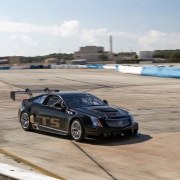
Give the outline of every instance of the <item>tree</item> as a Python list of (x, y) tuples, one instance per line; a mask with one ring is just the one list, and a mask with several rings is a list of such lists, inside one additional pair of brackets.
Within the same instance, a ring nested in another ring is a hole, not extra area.
[(153, 58), (165, 58), (165, 53), (161, 52), (156, 52), (153, 56)]
[(108, 60), (108, 56), (106, 54), (102, 54), (98, 56), (99, 60), (106, 61), (104, 60)]
[(172, 60), (176, 60), (180, 58), (180, 54), (178, 52), (174, 52), (170, 54), (170, 59)]

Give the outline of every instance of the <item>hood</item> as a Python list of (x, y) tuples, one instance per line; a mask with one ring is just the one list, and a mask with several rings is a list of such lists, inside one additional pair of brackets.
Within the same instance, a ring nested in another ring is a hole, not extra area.
[(125, 117), (129, 116), (127, 111), (126, 111), (122, 109), (110, 106), (89, 106), (91, 107), (75, 108), (74, 109), (74, 110), (87, 114), (91, 116), (98, 117), (100, 117), (108, 119), (112, 119)]

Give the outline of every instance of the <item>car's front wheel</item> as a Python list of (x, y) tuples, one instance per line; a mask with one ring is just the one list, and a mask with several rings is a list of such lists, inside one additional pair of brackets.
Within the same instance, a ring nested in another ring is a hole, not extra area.
[(84, 137), (84, 129), (81, 122), (79, 121), (81, 120), (76, 119), (72, 121), (74, 122), (71, 123), (71, 128), (70, 126), (71, 131), (71, 135), (74, 140), (79, 142), (82, 141), (83, 141)]
[(27, 112), (24, 111), (24, 113), (23, 111), (20, 117), (20, 121), (22, 128), (26, 131), (30, 130), (30, 118)]

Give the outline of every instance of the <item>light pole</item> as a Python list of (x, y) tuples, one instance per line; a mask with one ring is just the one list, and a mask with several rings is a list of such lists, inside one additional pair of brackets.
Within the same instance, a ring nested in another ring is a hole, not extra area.
[(112, 40), (112, 36), (110, 36), (110, 60), (113, 61), (113, 49)]

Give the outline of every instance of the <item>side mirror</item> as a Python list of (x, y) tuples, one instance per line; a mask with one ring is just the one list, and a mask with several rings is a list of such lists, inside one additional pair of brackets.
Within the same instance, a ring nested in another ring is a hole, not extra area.
[(107, 100), (103, 100), (104, 103), (108, 105), (108, 101)]
[(61, 103), (62, 111), (66, 112), (64, 111), (66, 111), (66, 107), (62, 101)]
[(66, 107), (64, 106), (60, 106), (62, 107), (62, 111), (66, 111)]

